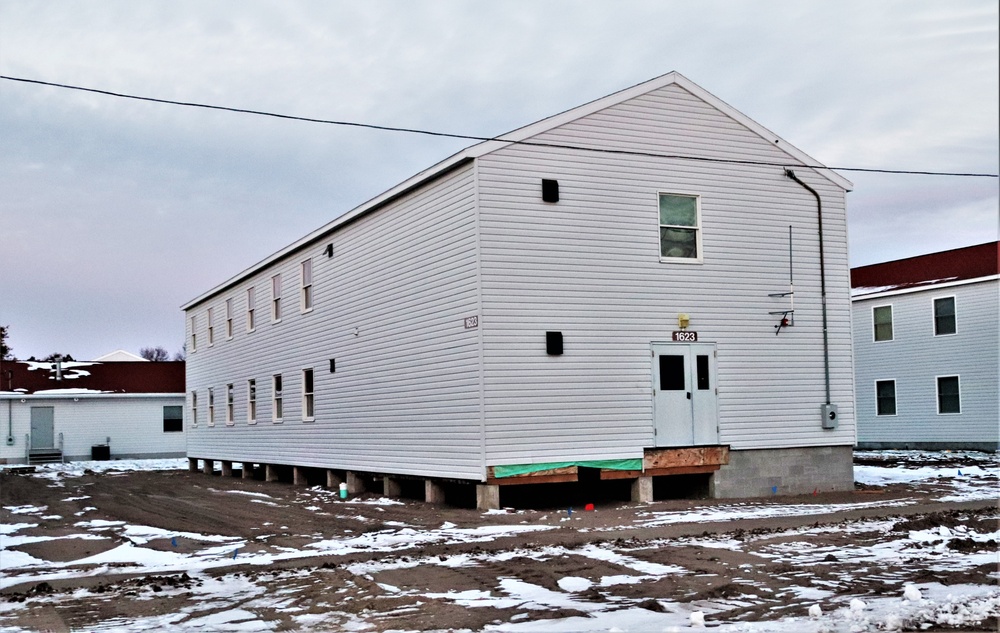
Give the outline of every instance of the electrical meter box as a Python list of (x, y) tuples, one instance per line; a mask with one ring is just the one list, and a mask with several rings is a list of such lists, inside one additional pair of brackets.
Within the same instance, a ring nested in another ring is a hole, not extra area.
[(825, 404), (821, 406), (822, 420), (822, 428), (827, 429), (837, 429), (839, 422), (839, 416), (838, 405), (834, 404)]

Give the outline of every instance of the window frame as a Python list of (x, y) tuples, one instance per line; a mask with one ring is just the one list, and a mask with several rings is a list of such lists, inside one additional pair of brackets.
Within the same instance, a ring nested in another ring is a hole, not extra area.
[[(890, 342), (894, 340), (894, 315), (893, 304), (887, 304), (873, 305), (871, 309), (872, 321), (873, 331), (872, 329), (873, 342), (879, 343), (886, 342)], [(876, 321), (876, 310), (877, 310), (882, 308), (888, 308), (890, 317), (888, 322), (889, 330), (889, 338), (878, 339), (878, 324)]]
[[(674, 190), (656, 190), (657, 239), (657, 250), (660, 263), (702, 264), (704, 261), (701, 194)], [(691, 198), (695, 199), (696, 224), (692, 226), (674, 225), (665, 225), (661, 223), (660, 208), (660, 201), (662, 196), (671, 196)], [(696, 237), (695, 245), (697, 253), (696, 258), (663, 256), (663, 250), (661, 232), (662, 228), (675, 228), (695, 231)]]
[(305, 313), (312, 312), (314, 303), (313, 299), (312, 258), (308, 258), (300, 263), (300, 279), (301, 283), (300, 298), (300, 312)]
[(247, 380), (247, 425), (255, 425), (257, 422), (257, 396), (256, 379), (252, 378)]
[(209, 347), (212, 347), (214, 344), (214, 335), (213, 312), (213, 308), (209, 307), (207, 310), (207, 342)]
[(234, 335), (233, 312), (233, 298), (231, 297), (226, 299), (225, 305), (226, 313), (226, 339), (231, 340)]
[(234, 415), (235, 409), (235, 401), (234, 384), (230, 383), (226, 385), (226, 426), (235, 426), (235, 419)]
[[(944, 336), (952, 336), (957, 335), (958, 331), (957, 325), (957, 302), (956, 295), (946, 295), (932, 298), (932, 313), (933, 331), (935, 337)], [(951, 317), (953, 330), (950, 332), (939, 333), (937, 307), (938, 301), (951, 299), (952, 311)]]
[(207, 409), (208, 413), (207, 420), (207, 424), (210, 428), (215, 426), (214, 413), (214, 388), (209, 386), (208, 391), (208, 398)]
[(282, 286), (281, 273), (277, 273), (271, 277), (271, 323), (280, 323), (282, 318), (281, 309), (281, 294)]
[[(875, 381), (875, 413), (876, 417), (894, 417), (898, 415), (898, 402), (896, 386), (896, 379), (880, 379)], [(883, 413), (881, 410), (881, 397), (879, 391), (879, 387), (880, 383), (892, 383), (892, 413)]]
[(198, 427), (198, 401), (197, 390), (193, 390), (190, 392), (191, 398), (191, 407), (192, 423), (192, 427)]
[(192, 314), (190, 318), (190, 332), (191, 352), (197, 351), (196, 315)]
[[(303, 368), (301, 373), (302, 395), (302, 420), (305, 422), (311, 422), (315, 420), (315, 373), (313, 368)], [(310, 390), (307, 390), (307, 374), (309, 378), (308, 383), (312, 383)]]
[[(163, 405), (163, 422), (162, 433), (183, 433), (183, 417), (184, 405)], [(167, 409), (179, 409), (179, 417), (175, 417), (167, 418)], [(167, 428), (167, 424), (168, 420), (172, 422), (179, 422), (179, 428)]]
[(277, 424), (283, 422), (283, 381), (282, 374), (272, 374), (272, 422)]
[[(937, 409), (937, 415), (962, 415), (961, 390), (961, 386), (960, 375), (954, 374), (943, 375), (935, 376), (935, 386)], [(942, 411), (941, 388), (941, 379), (954, 378), (957, 389), (957, 393), (958, 411)]]
[(246, 315), (246, 331), (250, 333), (254, 332), (256, 328), (255, 316), (256, 302), (256, 297), (255, 286), (249, 286), (246, 291), (247, 304)]

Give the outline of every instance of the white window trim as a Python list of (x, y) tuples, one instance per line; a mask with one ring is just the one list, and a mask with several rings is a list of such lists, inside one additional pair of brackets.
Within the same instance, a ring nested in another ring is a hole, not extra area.
[(256, 386), (256, 379), (247, 379), (247, 425), (255, 425), (257, 422), (256, 414), (257, 414), (258, 397)]
[[(302, 400), (301, 404), (302, 418), (303, 422), (311, 422), (315, 421), (315, 406), (316, 402), (315, 397), (315, 384), (316, 374), (312, 367), (307, 368), (303, 368), (300, 375), (302, 390)], [(308, 393), (312, 395), (313, 411), (313, 415), (309, 416), (306, 416), (306, 401), (307, 393), (305, 390), (305, 376), (307, 371), (312, 372), (313, 384), (313, 391)]]
[[(895, 340), (895, 316), (893, 306), (893, 304), (885, 304), (873, 305), (871, 308), (871, 318), (872, 328), (871, 333), (873, 343), (888, 343)], [(891, 321), (890, 319), (891, 333), (890, 338), (883, 340), (878, 340), (876, 337), (876, 326), (874, 313), (876, 309), (887, 307), (890, 309)]]
[(189, 351), (193, 352), (197, 351), (196, 319), (196, 315), (191, 315), (190, 319), (191, 333), (190, 331), (191, 350)]
[(281, 314), (282, 307), (281, 302), (282, 281), (280, 273), (271, 276), (271, 323), (280, 323), (282, 319)]
[[(935, 406), (937, 415), (946, 416), (955, 416), (962, 415), (963, 408), (962, 405), (962, 398), (961, 379), (959, 374), (947, 374), (935, 376)], [(940, 402), (939, 379), (942, 378), (956, 378), (958, 383), (958, 388), (959, 410), (956, 412), (951, 412), (945, 413), (941, 412)]]
[(246, 318), (246, 330), (249, 334), (256, 330), (256, 293), (255, 286), (251, 286), (246, 289), (247, 306), (245, 318)]
[[(899, 408), (898, 403), (898, 394), (896, 387), (897, 382), (896, 379), (877, 379), (874, 381), (875, 389), (875, 416), (878, 418), (897, 417)], [(878, 385), (881, 382), (892, 382), (894, 389), (894, 397), (893, 395), (895, 413), (891, 414), (880, 414), (878, 411), (878, 400), (879, 402)]]
[[(932, 334), (935, 338), (940, 337), (956, 336), (959, 330), (958, 323), (958, 304), (956, 295), (941, 295), (943, 296), (931, 297)], [(947, 334), (937, 334), (937, 322), (935, 308), (937, 300), (942, 299), (948, 299), (948, 297), (952, 299), (954, 310), (955, 331)]]
[[(657, 190), (656, 195), (656, 241), (657, 251), (660, 263), (699, 264), (704, 264), (702, 216), (701, 194), (672, 190)], [(696, 232), (696, 246), (698, 254), (698, 258), (668, 257), (663, 257), (660, 236), (660, 225), (659, 204), (660, 195), (675, 195), (695, 198), (696, 206), (697, 223), (695, 227), (679, 227), (683, 228), (694, 228)]]
[(214, 347), (214, 333), (213, 314), (214, 316), (213, 308), (209, 307), (211, 308), (207, 308), (207, 333), (208, 347)]
[(214, 388), (210, 387), (208, 389), (208, 401), (207, 408), (208, 406), (207, 424), (210, 428), (215, 426), (214, 415)]
[(192, 417), (191, 424), (192, 427), (198, 427), (198, 415), (197, 410), (198, 404), (197, 391), (192, 389), (191, 394), (191, 407), (190, 409)]
[(226, 309), (226, 339), (231, 340), (234, 335), (233, 310), (233, 298), (228, 298), (225, 303)]
[(226, 386), (226, 426), (235, 426), (235, 385), (231, 383)]
[[(312, 268), (312, 258), (304, 260), (300, 264), (300, 279), (301, 283), (300, 294), (300, 312), (304, 314), (312, 312), (315, 304), (315, 297), (313, 293)], [(309, 281), (307, 285), (305, 278), (305, 267), (308, 262), (309, 266)], [(306, 307), (306, 296), (308, 292), (310, 299), (310, 305)]]
[[(272, 399), (272, 423), (279, 424), (283, 422), (284, 406), (284, 377), (280, 374), (272, 375), (271, 387)], [(276, 378), (280, 378), (282, 385), (280, 400), (281, 401), (282, 417), (277, 416), (278, 403), (279, 399), (276, 387)]]

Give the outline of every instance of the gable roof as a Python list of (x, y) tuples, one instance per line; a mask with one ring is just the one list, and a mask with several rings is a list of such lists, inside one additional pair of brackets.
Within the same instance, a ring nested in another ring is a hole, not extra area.
[(995, 241), (982, 244), (859, 267), (851, 269), (851, 287), (855, 296), (896, 290), (935, 286), (941, 284), (995, 276), (999, 274), (1000, 242)]
[(6, 361), (0, 364), (0, 395), (12, 396), (37, 395), (128, 394), (185, 394), (185, 362), (111, 362), (107, 363), (85, 362), (65, 362), (61, 363)]
[(94, 359), (94, 362), (149, 362), (148, 360), (124, 350), (119, 349)]
[[(575, 120), (669, 85), (676, 85), (686, 90), (749, 129), (789, 156), (789, 167), (805, 165), (820, 166), (819, 162), (679, 73), (674, 71), (595, 100), (471, 146), (420, 172), (271, 255), (217, 286), (182, 305), (181, 309), (186, 310), (233, 286), (274, 262), (307, 245), (327, 237), (341, 227), (438, 178), (482, 156), (548, 131)], [(853, 183), (828, 168), (815, 171), (846, 191), (853, 190)]]

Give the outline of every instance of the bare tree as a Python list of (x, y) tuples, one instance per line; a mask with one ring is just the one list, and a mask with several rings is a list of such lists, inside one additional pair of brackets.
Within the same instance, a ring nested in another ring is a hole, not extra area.
[(186, 361), (186, 344), (182, 346), (181, 350), (177, 352), (174, 356), (173, 361)]
[(10, 347), (7, 342), (9, 338), (9, 326), (0, 326), (0, 360), (16, 360)]
[(170, 360), (170, 354), (163, 346), (158, 346), (154, 348), (150, 347), (145, 347), (140, 349), (140, 356), (148, 361), (161, 362)]
[(74, 361), (73, 357), (69, 354), (53, 353), (41, 359), (41, 362), (72, 362)]

